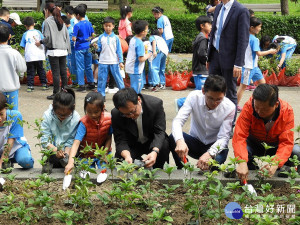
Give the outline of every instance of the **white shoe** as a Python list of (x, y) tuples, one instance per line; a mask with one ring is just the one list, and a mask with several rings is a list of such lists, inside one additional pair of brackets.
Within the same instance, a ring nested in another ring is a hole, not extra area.
[(79, 176), (84, 179), (86, 178), (87, 174), (90, 176), (90, 172), (83, 170), (79, 172)]
[(2, 185), (3, 186), (5, 182), (5, 179), (4, 178), (0, 178), (0, 185)]
[(108, 93), (109, 89), (108, 86), (105, 90), (105, 93)]
[(160, 87), (159, 88), (163, 90), (167, 88), (166, 87), (165, 85), (160, 85)]
[(106, 180), (108, 176), (107, 173), (100, 173), (97, 177), (97, 181), (98, 183), (102, 183)]
[(109, 94), (113, 94), (117, 93), (119, 89), (117, 88), (112, 88), (114, 89), (109, 89), (108, 92)]

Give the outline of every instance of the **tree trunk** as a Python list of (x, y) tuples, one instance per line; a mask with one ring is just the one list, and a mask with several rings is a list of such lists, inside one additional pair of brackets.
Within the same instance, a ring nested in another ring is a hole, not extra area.
[(120, 0), (120, 5), (119, 3), (120, 7), (120, 8), (124, 6), (128, 6), (129, 5), (128, 0)]
[(131, 0), (131, 4), (136, 4), (136, 0)]
[(282, 15), (288, 15), (289, 13), (288, 0), (280, 0), (281, 4), (281, 11)]

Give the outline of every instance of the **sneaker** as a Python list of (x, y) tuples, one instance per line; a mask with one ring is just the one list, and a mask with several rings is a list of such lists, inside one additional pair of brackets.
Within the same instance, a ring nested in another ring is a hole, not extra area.
[(242, 110), (242, 107), (238, 106), (237, 107), (237, 111), (239, 114)]
[(106, 93), (108, 93), (109, 89), (109, 87), (106, 87), (105, 92)]
[(95, 84), (93, 83), (89, 83), (88, 85), (87, 83), (86, 89), (89, 90), (94, 90), (95, 88)]
[(49, 86), (47, 84), (43, 84), (42, 87), (43, 92), (44, 91), (49, 89)]
[(166, 89), (166, 86), (161, 84), (159, 87), (159, 88), (163, 90)]
[(86, 89), (84, 85), (79, 85), (79, 86), (76, 91), (78, 92), (82, 92), (82, 93), (86, 92)]
[(114, 94), (118, 92), (120, 90), (118, 88), (114, 88), (112, 89), (108, 89), (108, 93), (110, 94)]
[(158, 90), (157, 86), (151, 88), (151, 92), (157, 92)]
[(27, 88), (27, 92), (33, 92), (34, 91), (34, 87), (32, 86), (28, 86)]
[(53, 95), (47, 96), (48, 101), (49, 100), (53, 100), (55, 95), (56, 94), (51, 94)]
[(67, 85), (68, 88), (78, 88), (79, 86), (79, 85), (74, 83), (74, 84)]

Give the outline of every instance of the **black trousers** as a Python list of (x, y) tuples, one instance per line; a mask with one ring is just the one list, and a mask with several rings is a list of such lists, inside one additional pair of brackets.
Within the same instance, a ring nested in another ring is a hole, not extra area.
[(67, 71), (66, 60), (66, 56), (56, 57), (49, 56), (49, 59), (52, 72), (53, 80), (53, 84), (54, 88), (53, 90), (53, 94), (55, 94), (60, 91), (60, 78), (61, 80), (61, 88), (63, 88), (67, 86)]
[[(169, 163), (169, 155), (170, 151), (169, 146), (169, 141), (167, 135), (166, 137), (163, 144), (162, 149), (159, 150), (159, 154), (153, 167), (154, 168), (163, 168), (165, 162)], [(149, 148), (151, 142), (149, 141), (143, 144), (142, 144), (138, 142), (133, 146), (131, 146), (129, 151), (130, 151), (133, 161), (136, 159), (143, 159), (140, 157), (144, 154), (148, 154), (150, 153), (152, 149)], [(116, 152), (115, 157), (121, 160), (124, 160), (122, 156)]]
[(34, 86), (34, 78), (37, 72), (38, 75), (41, 83), (43, 84), (47, 84), (46, 74), (44, 69), (43, 66), (43, 61), (34, 61), (30, 62), (26, 62), (27, 68), (27, 85), (30, 86)]
[[(209, 67), (209, 74), (212, 75), (219, 75), (225, 78), (227, 88), (226, 93), (226, 97), (229, 98), (237, 107), (237, 93), (236, 89), (237, 79), (236, 77), (233, 77), (233, 67), (229, 69), (225, 69), (220, 66), (219, 55), (218, 51), (213, 47), (212, 51), (211, 55), (212, 53), (211, 61)], [(234, 126), (237, 114), (237, 109), (235, 112), (235, 116), (233, 122), (233, 126)]]

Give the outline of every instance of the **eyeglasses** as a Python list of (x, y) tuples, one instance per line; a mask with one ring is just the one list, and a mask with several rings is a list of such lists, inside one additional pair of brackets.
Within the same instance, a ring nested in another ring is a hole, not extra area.
[(216, 99), (215, 99), (209, 96), (206, 96), (207, 100), (214, 103), (214, 102), (217, 103), (221, 103), (223, 99), (224, 98)]
[(124, 113), (126, 114), (121, 113), (121, 116), (124, 117), (129, 117), (135, 114), (136, 114), (137, 110), (137, 105), (135, 105), (135, 109), (129, 112), (130, 113)]

